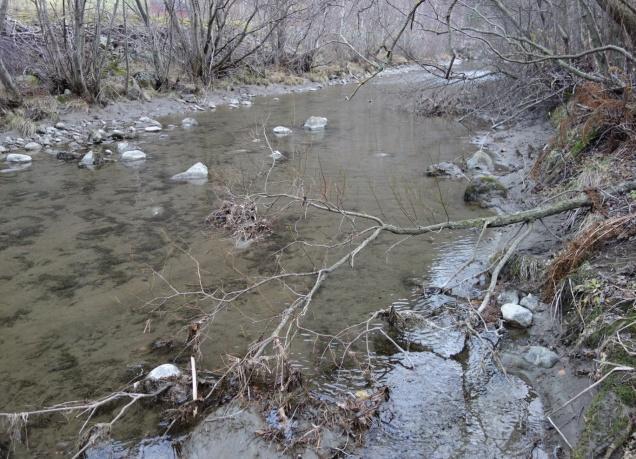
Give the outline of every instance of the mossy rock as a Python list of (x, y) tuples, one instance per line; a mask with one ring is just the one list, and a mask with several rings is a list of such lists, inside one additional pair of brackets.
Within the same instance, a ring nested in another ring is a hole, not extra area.
[(464, 193), (464, 201), (467, 202), (481, 203), (486, 199), (496, 196), (505, 197), (507, 196), (507, 190), (505, 186), (495, 178), (491, 176), (481, 176), (472, 180), (472, 181), (467, 187)]

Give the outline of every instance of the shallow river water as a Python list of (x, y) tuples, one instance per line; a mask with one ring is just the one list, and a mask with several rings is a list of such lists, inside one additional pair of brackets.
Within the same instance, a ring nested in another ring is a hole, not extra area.
[[(169, 285), (181, 291), (197, 288), (197, 269), (193, 259), (198, 260), (203, 284), (212, 289), (231, 289), (245, 281), (273, 272), (278, 260), (289, 272), (322, 265), (325, 249), (291, 247), (280, 260), (276, 253), (295, 239), (326, 245), (342, 241), (343, 220), (314, 210), (305, 219), (297, 207), (272, 216), (274, 235), (248, 247), (238, 247), (225, 231), (209, 227), (204, 221), (229, 191), (261, 191), (266, 174), (269, 190), (290, 192), (302, 178), (307, 195), (318, 197), (324, 192), (347, 208), (381, 215), (386, 221), (409, 224), (464, 218), (484, 212), (463, 204), (464, 183), (453, 181), (437, 182), (423, 174), (430, 163), (455, 159), (472, 151), (470, 131), (448, 120), (418, 118), (401, 109), (396, 101), (409, 99), (409, 85), (418, 82), (417, 74), (387, 76), (363, 87), (351, 101), (344, 101), (353, 88), (338, 86), (317, 91), (254, 99), (254, 106), (194, 114), (200, 126), (183, 130), (178, 117), (161, 119), (165, 128), (160, 134), (145, 134), (134, 143), (148, 154), (147, 161), (132, 165), (117, 163), (87, 171), (39, 152), (30, 169), (0, 175), (0, 348), (0, 411), (25, 411), (70, 400), (99, 397), (116, 390), (157, 364), (174, 361), (186, 369), (182, 348), (185, 324), (207, 306), (181, 298), (165, 302), (151, 300), (170, 293)], [(332, 334), (393, 303), (404, 308), (414, 299), (411, 278), (442, 279), (471, 252), (476, 234), (456, 233), (404, 240), (384, 236), (357, 259), (355, 269), (344, 268), (341, 274), (331, 277), (316, 299), (304, 323), (308, 329)], [(410, 394), (417, 409), (433, 409), (432, 417), (450, 407), (452, 416), (428, 425), (424, 431), (372, 432), (367, 456), (386, 455), (386, 441), (400, 445), (416, 458), (438, 450), (425, 440), (446, 425), (452, 434), (479, 449), (479, 436), (464, 425), (471, 413), (460, 387), (465, 363), (425, 353), (415, 358), (417, 365), (430, 373), (436, 384)], [(202, 347), (203, 367), (221, 368), (226, 354), (241, 355), (248, 344), (266, 331), (289, 298), (278, 286), (261, 290), (214, 319)], [(19, 447), (17, 455), (69, 454), (78, 428), (59, 417), (40, 422), (33, 417), (29, 431), (29, 451)], [(331, 395), (365, 386), (364, 377), (355, 371), (337, 379), (316, 370), (311, 334), (294, 347), (294, 362), (312, 376), (315, 389)], [(120, 440), (133, 441), (158, 434), (156, 415), (137, 409), (116, 433)], [(168, 178), (200, 161), (209, 167), (211, 179), (205, 184), (174, 183)], [(323, 133), (304, 132), (301, 124), (311, 115), (326, 116), (330, 123)], [(264, 127), (270, 142), (288, 158), (273, 165), (263, 134)], [(488, 398), (506, 392), (505, 381), (498, 380), (485, 388)], [(294, 133), (277, 139), (270, 132), (275, 125), (292, 126)], [(502, 416), (497, 433), (518, 421)], [(386, 379), (409, 379), (394, 370)]]

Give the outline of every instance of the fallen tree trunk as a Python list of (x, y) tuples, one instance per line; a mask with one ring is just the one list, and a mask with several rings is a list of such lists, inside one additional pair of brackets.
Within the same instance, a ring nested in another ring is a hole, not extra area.
[[(495, 227), (502, 227), (520, 223), (531, 223), (546, 217), (559, 214), (583, 207), (590, 207), (595, 204), (588, 193), (581, 191), (573, 198), (562, 200), (556, 203), (510, 214), (455, 221), (449, 221), (426, 226), (404, 227), (384, 223), (382, 219), (376, 216), (359, 212), (346, 211), (328, 203), (291, 195), (260, 195), (275, 198), (285, 197), (300, 201), (303, 206), (308, 206), (354, 218), (360, 218), (373, 221), (377, 224), (368, 228), (363, 233), (370, 233), (352, 250), (329, 266), (305, 275), (317, 277), (307, 294), (302, 296), (283, 311), (280, 321), (271, 334), (253, 345), (247, 355), (256, 358), (261, 356), (269, 344), (273, 343), (280, 348), (280, 339), (291, 334), (289, 329), (292, 319), (299, 319), (306, 314), (311, 302), (328, 276), (342, 266), (348, 263), (352, 266), (355, 258), (362, 250), (379, 237), (382, 232), (403, 235), (419, 235), (449, 229), (454, 230), (461, 229)], [(600, 191), (601, 195), (612, 196), (625, 193), (636, 189), (636, 180), (631, 180)], [(282, 333), (287, 328), (286, 333)]]

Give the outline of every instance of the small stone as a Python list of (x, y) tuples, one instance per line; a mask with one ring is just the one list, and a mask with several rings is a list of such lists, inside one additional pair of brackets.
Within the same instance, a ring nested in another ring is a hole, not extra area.
[(88, 152), (87, 152), (82, 158), (79, 164), (81, 166), (93, 166), (95, 161), (95, 157), (93, 152), (92, 150)]
[(228, 104), (230, 105), (234, 105), (238, 106), (240, 103), (240, 101), (238, 99), (234, 98), (230, 99), (229, 98)]
[(181, 124), (183, 128), (191, 128), (196, 126), (199, 124), (196, 119), (192, 118), (186, 118), (182, 120)]
[(59, 122), (55, 124), (55, 128), (61, 130), (66, 130), (68, 129), (65, 123), (61, 122)]
[(34, 142), (30, 142), (25, 145), (24, 144), (24, 149), (30, 151), (37, 151), (41, 149), (43, 147), (38, 143)]
[(559, 359), (558, 355), (552, 351), (544, 347), (540, 346), (530, 346), (528, 350), (523, 354), (523, 359), (529, 363), (539, 367), (548, 369), (553, 367)]
[(539, 306), (539, 299), (531, 294), (528, 294), (526, 297), (522, 298), (519, 304), (524, 307), (532, 311), (536, 311), (537, 310)]
[(483, 206), (484, 201), (493, 196), (507, 197), (507, 190), (504, 185), (495, 178), (491, 176), (481, 176), (473, 179), (464, 192), (464, 202), (474, 202), (481, 203)]
[(246, 106), (252, 106), (252, 102), (249, 100), (241, 100), (241, 105)]
[(532, 312), (525, 308), (517, 304), (508, 303), (501, 306), (501, 312), (503, 317), (505, 321), (515, 326), (523, 328), (527, 328), (531, 326), (533, 318)]
[(11, 153), (6, 156), (6, 160), (7, 162), (20, 163), (27, 163), (32, 161), (32, 157), (28, 155), (22, 154)]
[(125, 135), (124, 131), (117, 129), (115, 129), (110, 132), (110, 137), (114, 140), (123, 140), (125, 136)]
[(146, 159), (146, 155), (143, 151), (139, 150), (129, 150), (122, 153), (121, 158), (122, 161), (137, 161), (144, 160)]
[(215, 104), (211, 102), (207, 104), (207, 108), (210, 110), (215, 110), (216, 108), (216, 104)]
[(481, 150), (479, 150), (472, 155), (466, 162), (467, 167), (472, 170), (490, 171), (494, 170), (494, 164), (492, 158), (488, 154)]
[(149, 126), (144, 129), (146, 133), (147, 132), (152, 133), (161, 131), (162, 129), (162, 127), (158, 126)]
[(498, 304), (502, 305), (509, 303), (515, 304), (519, 304), (519, 296), (516, 290), (505, 290), (498, 295), (497, 300)]
[(72, 95), (72, 94), (71, 90), (67, 88), (68, 89), (65, 89), (63, 94), (66, 96), (68, 96)]
[(103, 140), (103, 136), (101, 128), (100, 130), (93, 130), (89, 135), (88, 141), (91, 143), (96, 144), (100, 144)]
[(0, 146), (0, 154), (5, 153), (9, 150), (5, 147), (1, 145)]
[(157, 121), (146, 116), (139, 118), (139, 121), (144, 124), (148, 124), (148, 125), (161, 127), (161, 123), (160, 123)]
[(292, 129), (289, 128), (284, 126), (277, 126), (273, 128), (273, 133), (276, 135), (283, 136), (288, 135), (292, 133)]
[(463, 174), (460, 168), (456, 165), (451, 163), (446, 162), (442, 162), (437, 164), (434, 164), (428, 167), (426, 171), (426, 175), (432, 177), (438, 177), (442, 176), (453, 177), (461, 177)]
[(311, 116), (311, 117), (307, 119), (304, 125), (304, 128), (311, 131), (321, 130), (325, 128), (328, 122), (327, 118), (315, 116)]
[(275, 160), (278, 160), (284, 158), (284, 156), (280, 151), (276, 150), (272, 152), (270, 156), (271, 157)]
[(121, 142), (117, 143), (117, 150), (119, 153), (123, 153), (123, 152), (134, 149), (134, 147), (130, 144), (127, 142)]
[(154, 381), (159, 381), (172, 378), (176, 378), (181, 376), (181, 372), (178, 367), (172, 364), (163, 364), (150, 371), (146, 378), (147, 380)]
[(207, 180), (208, 174), (208, 169), (203, 163), (199, 162), (194, 165), (184, 172), (175, 175), (170, 179), (177, 181), (188, 181), (195, 180), (193, 181)]

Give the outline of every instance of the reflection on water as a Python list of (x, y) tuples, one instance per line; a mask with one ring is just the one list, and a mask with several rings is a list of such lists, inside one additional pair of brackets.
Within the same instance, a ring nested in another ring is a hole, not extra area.
[[(214, 289), (244, 285), (244, 277), (266, 275), (275, 269), (275, 252), (299, 237), (317, 243), (341, 241), (344, 222), (339, 218), (313, 211), (303, 220), (297, 210), (272, 216), (276, 233), (267, 240), (239, 251), (224, 233), (207, 228), (203, 221), (228, 190), (260, 191), (262, 178), (272, 164), (263, 134), (278, 125), (293, 127), (293, 135), (268, 140), (288, 158), (276, 164), (268, 178), (270, 190), (291, 190), (295, 178), (303, 177), (305, 193), (314, 197), (325, 193), (349, 209), (363, 210), (399, 224), (425, 223), (475, 214), (463, 205), (461, 182), (436, 182), (423, 174), (432, 162), (452, 160), (470, 151), (469, 134), (461, 126), (443, 119), (419, 119), (396, 109), (394, 99), (408, 89), (394, 76), (362, 88), (351, 102), (343, 102), (352, 88), (336, 87), (318, 92), (256, 99), (253, 106), (196, 114), (200, 126), (193, 129), (174, 128), (159, 135), (146, 134), (136, 144), (149, 155), (145, 162), (109, 164), (98, 170), (81, 169), (40, 153), (30, 168), (0, 174), (0, 195), (3, 203), (0, 218), (0, 352), (0, 405), (5, 411), (22, 410), (74, 399), (94, 397), (116, 390), (143, 370), (178, 356), (184, 338), (182, 326), (205, 306), (197, 303), (171, 302), (152, 308), (145, 303), (169, 289), (156, 272), (178, 289), (187, 290), (198, 282), (190, 253), (200, 262), (205, 286)], [(427, 275), (432, 262), (456, 257), (455, 236), (436, 234), (431, 237), (408, 239), (396, 246), (397, 238), (386, 236), (357, 258), (355, 267), (329, 279), (305, 319), (306, 328), (331, 334), (410, 294), (402, 279)], [(217, 315), (202, 348), (205, 366), (219, 367), (225, 354), (241, 354), (248, 343), (264, 332), (290, 295), (264, 288), (236, 307)], [(76, 427), (65, 429), (60, 419), (57, 429), (33, 427), (30, 438), (32, 447), (53, 450), (61, 438), (72, 438)], [(287, 270), (311, 268), (323, 262), (318, 252), (295, 247), (283, 261)], [(212, 178), (205, 184), (174, 183), (168, 178), (200, 161), (208, 166)], [(298, 365), (310, 370), (316, 366), (309, 335), (294, 350)], [(311, 115), (327, 116), (330, 124), (325, 132), (304, 132), (301, 124)], [(125, 425), (128, 438), (154, 433), (156, 419)], [(342, 390), (352, 384), (365, 384), (362, 377), (323, 381), (326, 392)], [(464, 235), (465, 245), (474, 244), (474, 235)], [(179, 118), (168, 118), (162, 123), (180, 125)], [(159, 345), (172, 340), (174, 352)]]

